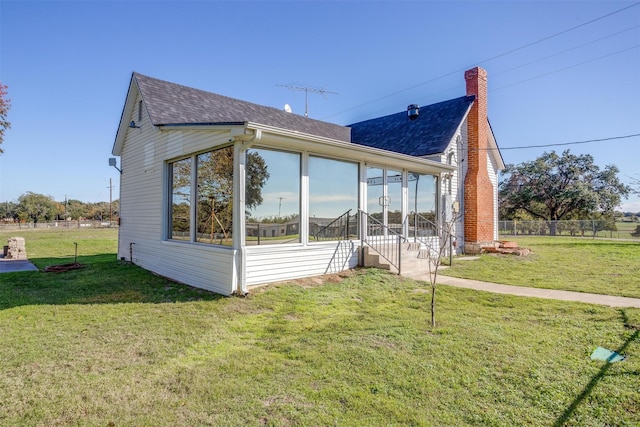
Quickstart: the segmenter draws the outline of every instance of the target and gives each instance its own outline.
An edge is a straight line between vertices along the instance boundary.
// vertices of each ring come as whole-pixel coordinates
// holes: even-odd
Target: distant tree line
[[[618,170],[614,165],[608,165],[602,170],[595,164],[592,155],[572,155],[568,149],[560,155],[555,152],[545,153],[536,160],[515,165],[507,165],[504,174],[504,178],[499,186],[499,199],[500,219],[505,220],[532,220],[545,221],[549,226],[549,234],[554,235],[558,232],[558,220],[593,220],[599,230],[616,230],[616,214],[614,210],[633,189],[623,183],[617,178]]]
[[[109,202],[88,203],[73,199],[60,202],[55,200],[50,196],[28,192],[20,196],[16,202],[0,202],[0,221],[6,223],[31,223],[72,220],[83,220],[116,221],[119,215],[119,200],[113,201],[109,207]]]

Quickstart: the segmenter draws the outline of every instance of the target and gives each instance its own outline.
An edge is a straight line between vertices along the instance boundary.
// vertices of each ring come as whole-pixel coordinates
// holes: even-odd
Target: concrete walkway
[[[591,304],[602,305],[613,307],[623,307],[640,308],[640,298],[623,297],[568,291],[506,285],[467,279],[458,278],[440,275],[439,273],[437,281],[438,284],[483,291],[495,293],[529,297],[533,297],[566,301],[582,302]],[[428,275],[423,274],[419,275],[414,274],[404,275],[403,276],[418,280],[429,282]]]
[[[31,271],[38,271],[38,268],[29,261],[27,260],[22,260],[8,259],[0,258],[0,273],[12,272]]]
[[[589,304],[606,305],[612,307],[625,307],[640,308],[640,298],[634,298],[613,296],[569,291],[524,287],[498,284],[438,275],[438,284],[472,289],[496,293],[530,297],[589,303]]]

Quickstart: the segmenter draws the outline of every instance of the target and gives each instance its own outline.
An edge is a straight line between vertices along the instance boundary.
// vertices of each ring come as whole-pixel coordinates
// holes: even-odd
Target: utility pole
[[[286,88],[291,90],[298,91],[305,91],[305,111],[304,116],[308,118],[308,92],[314,93],[318,93],[324,96],[326,94],[337,94],[337,93],[325,90],[324,88],[305,86],[290,85],[284,84],[280,84],[276,86],[278,86]]]

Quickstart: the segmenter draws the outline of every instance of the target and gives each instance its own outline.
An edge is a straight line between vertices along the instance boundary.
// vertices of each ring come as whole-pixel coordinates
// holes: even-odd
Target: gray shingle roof
[[[474,95],[461,97],[422,107],[418,118],[414,120],[409,119],[406,111],[357,123],[350,125],[352,132],[352,142],[358,144],[414,156],[424,156],[443,152],[455,134],[456,130],[462,122],[469,108],[475,99]]]
[[[264,106],[181,85],[153,78],[137,73],[133,73],[133,78],[136,82],[153,124],[158,125],[231,124],[255,123],[348,142],[350,141],[350,128],[338,125],[324,122],[285,112],[276,108]]]

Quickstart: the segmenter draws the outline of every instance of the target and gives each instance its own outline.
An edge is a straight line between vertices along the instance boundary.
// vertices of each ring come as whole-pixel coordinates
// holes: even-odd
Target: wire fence
[[[499,234],[506,236],[564,236],[594,238],[605,238],[628,239],[640,240],[640,223],[636,222],[619,222],[600,220],[572,220],[550,221],[526,221],[515,220],[511,221],[499,221]]]
[[[36,223],[32,222],[20,223],[16,222],[6,223],[0,223],[0,231],[20,230],[39,229],[84,229],[107,228],[118,228],[118,221],[112,221],[78,220],[66,221],[41,222]]]

